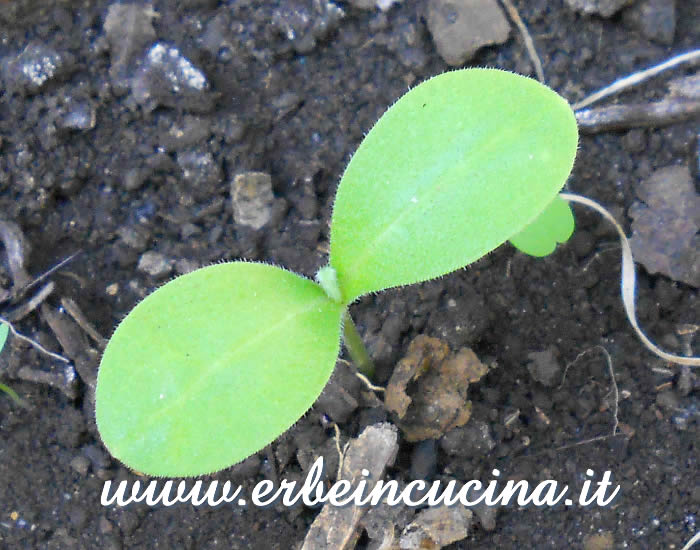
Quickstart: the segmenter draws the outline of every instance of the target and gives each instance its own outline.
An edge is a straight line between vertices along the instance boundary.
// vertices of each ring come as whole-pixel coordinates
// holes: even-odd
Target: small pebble
[[[335,3],[325,0],[288,0],[273,11],[271,22],[274,27],[289,40],[294,50],[301,54],[308,54],[315,48],[317,41],[322,39],[338,27],[341,19],[345,16],[345,12]]]
[[[175,47],[158,41],[148,51],[132,82],[132,90],[135,100],[147,109],[152,110],[159,106],[174,107],[197,112],[207,112],[213,107],[213,98],[210,92],[209,82],[203,72],[189,60]]]
[[[0,70],[4,75],[7,88],[23,93],[36,93],[52,80],[64,75],[69,71],[71,63],[70,58],[67,54],[62,54],[47,46],[37,42],[31,42],[15,58],[7,57],[0,61]]]
[[[110,467],[112,462],[110,456],[97,445],[92,444],[84,447],[83,449],[83,453],[90,461],[95,468],[102,468],[102,469]]]
[[[96,111],[94,105],[88,102],[72,102],[64,113],[59,119],[57,123],[59,127],[70,130],[89,130],[95,127],[96,121]]]
[[[675,0],[638,0],[629,9],[625,10],[623,18],[624,22],[637,29],[643,36],[660,44],[669,46],[673,43],[674,39],[676,24],[676,11]]]
[[[173,263],[160,253],[152,251],[148,251],[143,254],[139,260],[137,268],[140,271],[157,278],[166,276],[172,271]]]
[[[76,456],[71,460],[70,465],[72,468],[82,476],[85,476],[88,472],[89,467],[90,465],[90,461],[87,457],[83,456]]]
[[[554,350],[550,348],[542,352],[532,352],[527,354],[530,361],[527,366],[529,372],[534,379],[546,386],[552,386],[559,382],[561,369],[555,355]]]
[[[674,410],[679,408],[679,398],[673,390],[666,390],[657,394],[656,400],[656,404],[661,407],[669,409]]]
[[[571,9],[586,14],[597,14],[606,18],[610,17],[625,6],[633,2],[635,0],[566,0],[566,2]]]
[[[485,46],[504,43],[508,38],[510,30],[510,26],[498,3],[494,0],[430,0],[428,4],[427,17],[428,27],[439,54],[449,65],[460,66],[473,57],[477,50]]]
[[[220,165],[214,158],[210,152],[197,150],[177,152],[177,163],[182,171],[182,177],[187,184],[193,187],[209,192],[219,184],[223,178],[223,173]]]
[[[250,227],[257,230],[267,224],[271,217],[274,196],[272,190],[272,181],[270,175],[262,172],[246,172],[235,176],[231,186],[231,193],[234,221],[238,224]]]
[[[465,426],[453,429],[440,439],[440,445],[444,452],[451,456],[478,457],[486,455],[496,446],[490,434],[489,427],[486,423],[476,420],[471,420]]]

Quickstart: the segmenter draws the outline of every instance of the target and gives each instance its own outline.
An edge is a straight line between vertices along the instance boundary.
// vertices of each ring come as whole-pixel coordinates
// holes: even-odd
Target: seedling
[[[578,140],[576,121],[567,101],[534,80],[499,70],[469,69],[445,73],[418,85],[396,102],[369,132],[348,165],[338,188],[332,217],[329,263],[318,272],[315,282],[276,266],[242,261],[218,264],[200,269],[165,284],[136,306],[117,328],[106,349],[99,370],[96,392],[97,425],[106,446],[114,456],[141,473],[164,476],[193,476],[220,470],[248,457],[278,437],[311,407],[330,377],[336,361],[343,331],[351,356],[367,366],[367,357],[348,312],[348,306],[365,294],[435,278],[464,267],[510,239],[527,252],[540,256],[552,251],[556,240],[567,240],[574,225],[568,205],[556,198],[572,168]]]
[[[26,404],[13,389],[6,385],[0,382],[0,392],[4,393],[9,397],[17,404],[23,407],[26,407]],[[4,322],[0,321],[0,354],[4,347],[8,337],[10,329],[9,324]]]

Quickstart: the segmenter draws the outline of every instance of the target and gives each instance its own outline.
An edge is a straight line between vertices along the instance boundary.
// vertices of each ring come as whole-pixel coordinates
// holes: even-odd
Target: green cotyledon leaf
[[[10,326],[5,323],[0,323],[0,350],[1,352],[3,348],[7,339],[9,331],[9,327]]]
[[[98,373],[96,393],[96,419],[101,438],[112,454],[131,468],[147,474],[161,476],[194,476],[226,468],[264,447],[291,426],[309,409],[324,387],[334,367],[339,348],[342,305],[330,300],[316,283],[280,268],[258,263],[232,262],[204,267],[165,284],[138,304],[117,328],[104,353]]]
[[[363,294],[431,279],[459,269],[483,256],[522,230],[551,202],[563,185],[573,165],[578,139],[576,120],[568,103],[552,90],[530,78],[495,69],[463,69],[440,74],[411,89],[387,111],[367,135],[346,168],[337,192],[331,223],[330,265],[335,269],[344,304],[350,303]]]
[[[535,257],[543,257],[549,255],[555,250],[557,243],[564,243],[570,238],[574,230],[575,223],[572,211],[568,202],[557,196],[540,214],[537,218],[516,235],[510,238],[509,242],[521,251]]]

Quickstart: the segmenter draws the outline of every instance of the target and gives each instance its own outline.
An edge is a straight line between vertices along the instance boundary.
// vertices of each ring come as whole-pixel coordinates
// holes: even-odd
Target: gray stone
[[[700,229],[700,195],[696,192],[687,166],[670,166],[656,171],[636,189],[637,194],[643,202],[636,202],[630,208],[628,214],[633,219],[630,243],[635,260],[643,264],[649,273],[660,273],[673,279],[695,287],[700,288],[700,237],[697,233]]]
[[[566,0],[566,2],[571,9],[586,14],[597,14],[607,18],[610,17],[625,6],[633,2],[635,0]]]
[[[494,0],[430,0],[427,12],[427,23],[437,50],[445,62],[453,66],[459,66],[471,59],[478,49],[485,46],[504,43],[508,39],[510,26],[498,3]]]
[[[256,230],[260,229],[270,220],[274,201],[274,196],[272,190],[272,181],[270,175],[262,172],[247,172],[236,175],[231,185],[231,193],[234,221],[238,224],[250,227]]]
[[[138,251],[142,251],[146,249],[148,245],[149,237],[147,233],[137,226],[122,226],[117,229],[117,233],[124,244],[133,249]]]
[[[624,12],[623,17],[625,22],[638,30],[646,37],[654,41],[664,45],[670,45],[673,43],[676,24],[676,11],[675,0],[643,0],[636,3]]]
[[[346,422],[358,407],[358,402],[360,397],[361,383],[355,374],[356,372],[355,368],[344,362],[339,362],[336,367],[329,381],[314,405],[314,408],[331,418],[334,422],[341,424]]]
[[[473,523],[473,512],[463,505],[447,506],[443,504],[425,509],[417,514],[413,522],[406,527],[401,534],[398,546],[403,550],[418,550],[428,548],[441,548],[466,538]]]
[[[110,51],[111,63],[109,73],[113,83],[128,89],[128,72],[133,69],[140,59],[146,47],[156,39],[156,34],[152,24],[153,18],[157,15],[151,4],[127,3],[123,4],[115,3],[109,6],[104,23],[103,28]]]
[[[161,134],[159,138],[159,144],[168,151],[181,151],[198,145],[207,140],[211,134],[211,121],[192,115],[186,115],[182,121],[174,122],[172,126],[166,131]]]
[[[495,443],[490,434],[489,426],[484,422],[476,420],[472,420],[464,426],[452,429],[443,436],[440,440],[440,445],[444,452],[451,456],[478,457],[486,455],[495,447]]]
[[[95,127],[96,121],[96,110],[93,103],[86,101],[73,101],[68,104],[63,113],[56,123],[61,128],[72,130],[89,130]]]
[[[217,186],[223,180],[223,173],[220,165],[214,158],[210,152],[197,150],[177,152],[177,163],[181,168],[184,181],[196,188],[210,189]]]
[[[172,107],[195,112],[205,112],[211,110],[213,106],[213,97],[210,91],[210,85],[204,73],[182,54],[178,48],[158,41],[148,51],[131,83],[132,92],[136,101],[147,109],[152,110],[159,106]]]
[[[62,54],[47,46],[37,42],[30,42],[18,56],[4,58],[0,64],[4,79],[6,89],[23,93],[36,93],[44,87],[50,81],[66,75],[70,70],[73,60],[68,54]]]
[[[271,23],[291,42],[293,47],[298,53],[305,54],[310,52],[315,48],[317,41],[323,39],[338,26],[339,22],[345,15],[344,11],[334,3],[324,0],[288,0],[273,11]]]
[[[73,458],[70,462],[70,466],[78,473],[83,476],[87,475],[90,465],[90,461],[87,457],[79,455]]]
[[[399,4],[404,0],[349,0],[349,4],[357,8],[371,10],[378,8],[383,11],[387,11],[395,4]]]
[[[554,386],[559,380],[559,376],[561,368],[557,360],[553,349],[551,348],[541,352],[532,352],[527,355],[530,360],[527,366],[529,372],[534,379],[546,386]]]
[[[163,255],[157,252],[149,251],[143,254],[139,260],[137,268],[140,271],[157,278],[167,276],[171,271],[173,266],[173,262],[169,260]]]

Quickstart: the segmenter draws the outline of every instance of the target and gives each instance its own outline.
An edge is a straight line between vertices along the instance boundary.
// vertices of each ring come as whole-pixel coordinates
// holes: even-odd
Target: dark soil
[[[409,86],[448,68],[436,53],[425,24],[422,3],[407,0],[384,14],[343,6],[347,15],[324,31],[291,42],[275,22],[284,9],[307,4],[297,0],[261,2],[156,1],[155,37],[172,45],[207,75],[213,94],[211,105],[162,105],[150,112],[110,85],[110,55],[101,38],[108,1],[68,2],[0,1],[0,57],[13,58],[31,41],[70,55],[61,72],[37,90],[6,84],[0,96],[0,217],[18,223],[32,247],[26,268],[36,276],[79,249],[83,253],[51,278],[58,286],[47,303],[56,309],[61,296],[72,298],[104,336],[148,292],[163,282],[136,269],[145,250],[197,266],[243,257],[277,263],[311,277],[324,262],[333,193],[344,167],[368,128]],[[382,385],[417,334],[446,338],[453,350],[466,345],[498,366],[470,390],[474,422],[486,423],[493,445],[402,444],[389,478],[490,479],[494,467],[507,479],[552,479],[580,487],[588,470],[611,471],[621,493],[612,507],[501,509],[491,531],[478,524],[455,548],[579,548],[592,533],[611,537],[611,548],[680,548],[697,530],[700,493],[698,470],[698,391],[679,383],[678,366],[669,377],[651,370],[669,367],[646,351],[628,325],[619,295],[619,261],[614,232],[596,215],[576,209],[578,228],[572,241],[545,259],[528,258],[506,245],[474,265],[436,281],[363,298],[351,311],[378,365],[377,382]],[[57,373],[62,366],[14,339],[0,358],[0,376],[31,405],[26,411],[0,394],[0,548],[291,548],[301,542],[318,511],[299,507],[196,509],[190,506],[103,508],[99,501],[104,479],[138,479],[109,456],[99,443],[85,378],[75,400],[53,387],[21,381],[17,373],[22,366]],[[676,34],[671,46],[651,42],[620,14],[610,19],[575,14],[560,0],[516,1],[535,40],[549,84],[572,101],[624,75],[698,46],[698,14],[693,2],[678,1]],[[635,186],[656,169],[673,164],[697,165],[697,126],[690,122],[665,128],[583,136],[569,189],[601,201],[630,226],[625,214],[635,198]],[[302,457],[315,448],[330,449],[333,431],[322,428],[322,410],[313,409],[297,426],[257,458],[212,477],[251,486],[260,479],[302,478]],[[700,319],[697,290],[639,269],[639,321],[651,337],[672,352],[684,352],[677,327]],[[268,172],[285,207],[259,232],[245,231],[233,224],[228,182],[247,169]],[[528,354],[550,349],[562,369],[580,353],[599,344],[610,352],[620,392],[619,419],[627,435],[571,446],[611,432],[610,379],[603,355],[593,351],[571,367],[563,385],[545,386],[530,375]],[[506,45],[482,49],[469,64],[531,73],[532,67],[515,31]],[[195,183],[185,177],[177,156],[189,150],[210,154],[218,168]],[[96,107],[96,125],[87,130],[62,128],[61,113],[76,99]],[[364,426],[388,417],[382,408],[359,407],[340,427],[344,437],[355,437]],[[42,317],[34,311],[17,328],[58,352],[64,352]],[[198,137],[163,146],[164,134],[196,110]],[[663,77],[649,82],[625,96],[644,102],[664,92]],[[219,48],[203,38],[215,16],[225,42]]]

